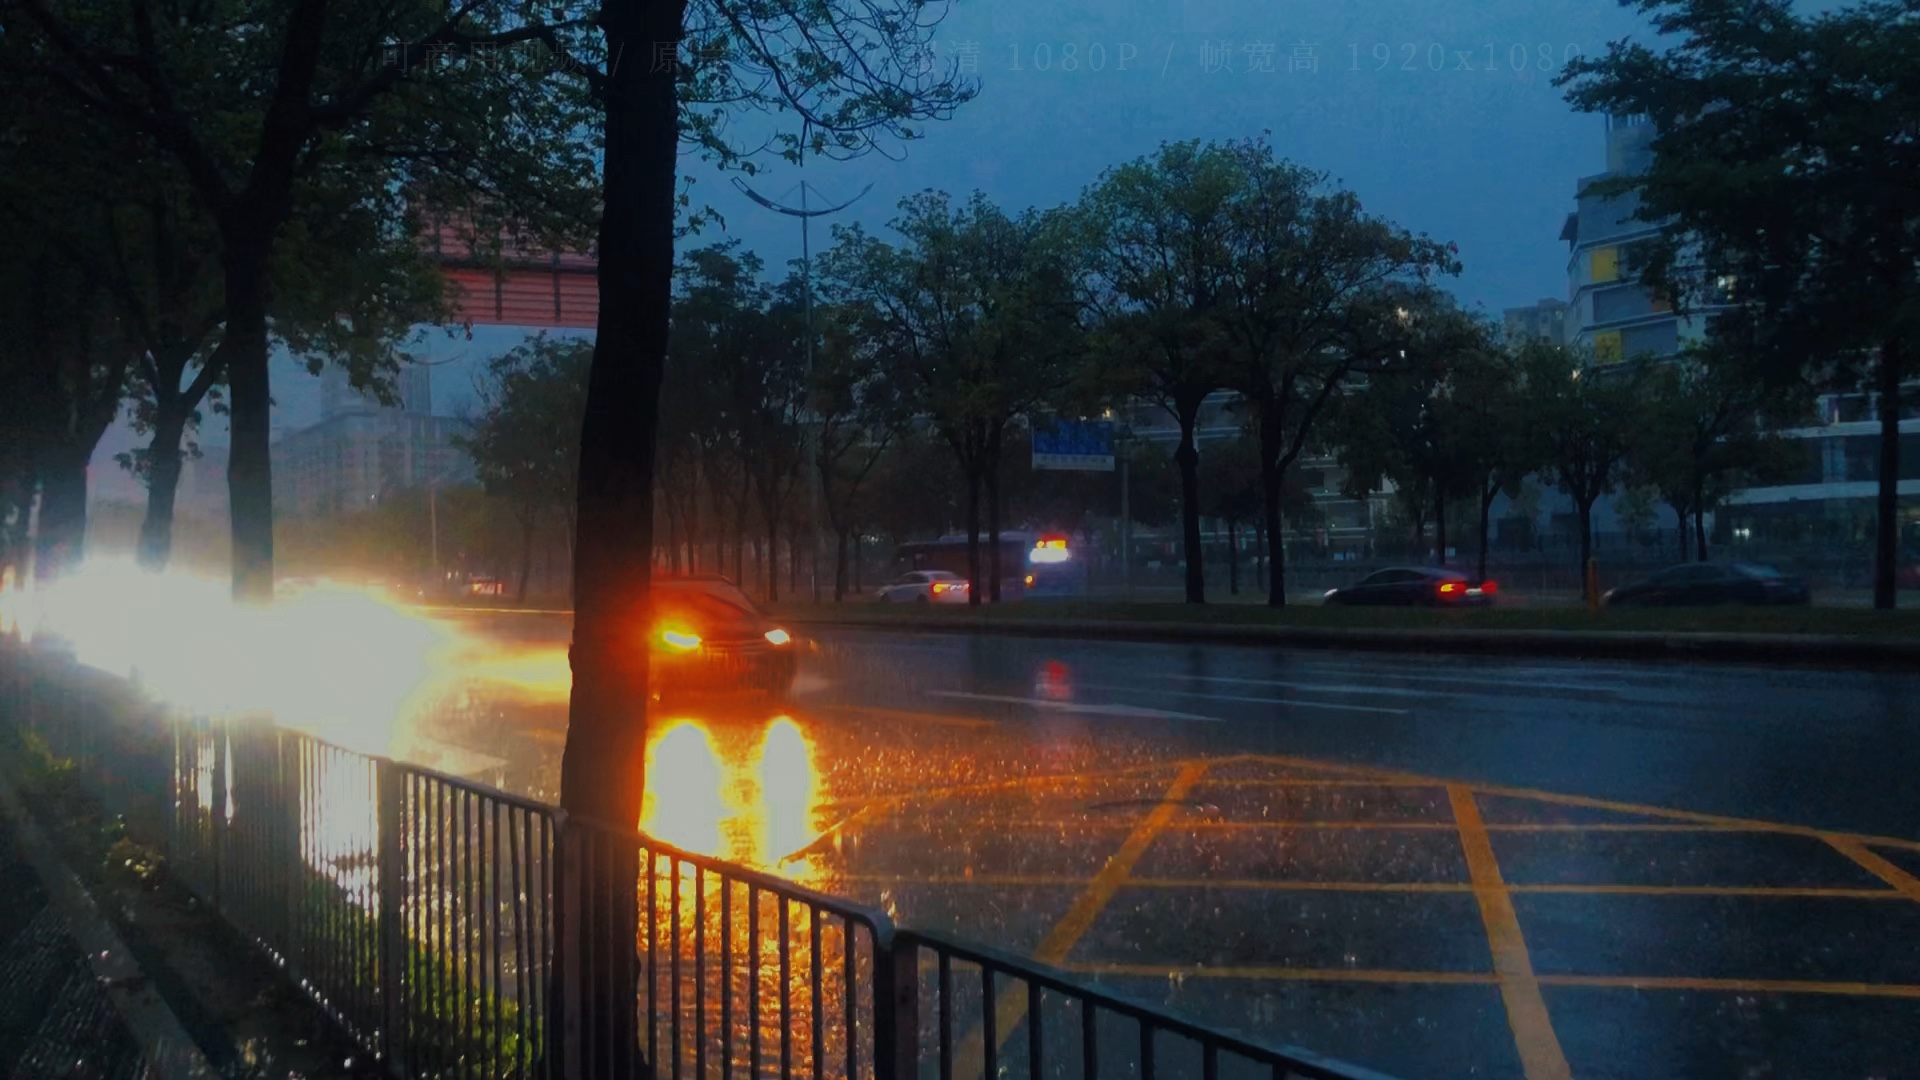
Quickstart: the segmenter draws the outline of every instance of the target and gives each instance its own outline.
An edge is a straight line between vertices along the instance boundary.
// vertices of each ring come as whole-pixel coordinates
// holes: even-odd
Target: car
[[[1350,586],[1329,590],[1322,601],[1325,606],[1491,606],[1498,587],[1493,580],[1475,580],[1462,573],[1444,568],[1422,568],[1400,567],[1378,570]]]
[[[1602,598],[1608,607],[1635,606],[1696,606],[1730,604],[1759,605],[1804,605],[1810,603],[1810,594],[1805,580],[1783,574],[1775,568],[1752,563],[1736,562],[1728,563],[1689,563],[1668,567],[1646,579],[1610,590]]]
[[[717,575],[655,577],[652,592],[654,623],[650,635],[650,686],[657,700],[701,694],[756,693],[783,699],[791,689],[797,669],[793,636],[758,609],[751,599],[728,579]]]
[[[969,582],[958,574],[940,570],[911,571],[881,587],[876,594],[877,601],[887,603],[903,602],[926,603],[967,603]]]

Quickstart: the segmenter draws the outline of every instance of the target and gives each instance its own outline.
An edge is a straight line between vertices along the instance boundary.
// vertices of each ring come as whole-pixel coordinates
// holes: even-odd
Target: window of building
[[[1617,363],[1622,357],[1622,335],[1617,330],[1594,334],[1592,341],[1595,360],[1600,363]]]
[[[1609,246],[1595,249],[1591,255],[1591,280],[1595,283],[1604,283],[1618,280],[1620,275],[1619,259],[1620,253],[1618,248]]]

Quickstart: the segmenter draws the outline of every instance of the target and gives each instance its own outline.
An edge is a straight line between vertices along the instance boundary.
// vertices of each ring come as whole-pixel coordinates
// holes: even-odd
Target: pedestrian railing
[[[223,914],[354,1039],[401,1078],[736,1080],[1067,1080],[1277,1080],[1372,1077],[1301,1051],[1267,1048],[1118,996],[1029,959],[893,926],[885,914],[758,872],[425,769],[352,752],[264,722],[133,714],[124,683],[75,667],[55,671],[17,646],[0,645],[0,685],[8,721],[40,738],[112,806],[151,805],[155,776],[164,777],[167,856],[179,879]],[[633,940],[631,953],[597,943]]]

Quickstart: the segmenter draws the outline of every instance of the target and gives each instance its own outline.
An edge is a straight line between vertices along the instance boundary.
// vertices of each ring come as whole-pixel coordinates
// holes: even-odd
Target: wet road
[[[813,887],[880,906],[905,925],[949,931],[1029,954],[1262,1042],[1292,1043],[1405,1077],[1920,1076],[1920,802],[1909,795],[1920,760],[1920,677],[1666,665],[1548,663],[842,632],[808,644],[796,700],[782,712],[740,703],[655,719],[646,828],[677,845],[770,867]],[[564,737],[564,620],[516,614],[467,623],[501,652],[395,735],[399,756],[551,799]]]

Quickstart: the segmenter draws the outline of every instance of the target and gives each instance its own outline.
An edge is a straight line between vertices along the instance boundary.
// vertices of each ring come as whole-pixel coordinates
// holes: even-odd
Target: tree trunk
[[[248,220],[225,229],[223,254],[225,325],[213,362],[227,373],[230,440],[228,473],[233,597],[238,603],[270,604],[274,589],[273,517],[270,448],[270,395],[268,323],[271,222]]]
[[[981,604],[980,587],[981,560],[980,555],[980,517],[981,485],[982,481],[978,467],[968,468],[966,480],[968,490],[967,499],[966,524],[968,543],[968,606],[976,609]]]
[[[1486,580],[1490,539],[1489,535],[1491,505],[1498,496],[1499,488],[1495,486],[1490,489],[1482,487],[1479,510],[1479,534],[1477,546],[1477,577],[1482,581]]]
[[[1897,606],[1897,566],[1900,543],[1898,486],[1900,471],[1900,396],[1904,356],[1902,339],[1894,337],[1882,344],[1878,367],[1880,438],[1877,482],[1874,569],[1874,605],[1876,609],[1891,610]]]
[[[1199,404],[1196,400],[1190,409],[1182,405],[1177,417],[1181,428],[1181,440],[1175,455],[1180,477],[1182,538],[1185,567],[1185,602],[1191,604],[1205,604],[1204,561],[1202,547],[1197,448],[1193,442]]]
[[[1593,600],[1586,571],[1592,559],[1592,545],[1591,512],[1594,499],[1583,499],[1577,503],[1580,553],[1579,568],[1583,599],[1589,601]]]
[[[1228,550],[1229,587],[1230,595],[1240,595],[1237,532],[1237,523],[1235,519],[1228,517],[1227,522],[1228,539],[1229,543]]]
[[[858,529],[852,531],[852,586],[855,592],[863,590],[863,576],[864,556],[862,538]]]
[[[1257,591],[1264,591],[1267,587],[1266,563],[1263,557],[1266,550],[1266,528],[1264,517],[1256,517],[1253,527],[1256,534],[1254,547],[1255,571],[1255,587]]]
[[[159,410],[148,452],[148,500],[137,549],[137,562],[150,572],[164,570],[170,559],[177,490],[183,468],[181,445],[184,437],[186,415],[174,408],[162,406]]]
[[[532,568],[534,543],[536,536],[536,528],[534,520],[530,517],[521,521],[521,553],[515,603],[525,605]]]
[[[836,530],[836,552],[834,598],[836,604],[843,602],[848,588],[849,568],[849,553],[850,541],[849,530],[842,528]]]
[[[989,437],[984,483],[986,491],[989,545],[988,558],[989,574],[988,599],[996,604],[1001,601],[1002,579],[1004,575],[1000,537],[1000,449],[1004,424]]]
[[[1704,507],[1705,503],[1704,492],[1697,490],[1692,509],[1694,520],[1694,535],[1697,548],[1698,561],[1706,562],[1709,556],[1707,535],[1704,524]]]
[[[799,583],[800,545],[791,530],[788,544],[789,596],[797,595],[799,591]]]
[[[41,494],[34,576],[39,583],[45,584],[78,568],[83,560],[87,517],[88,485],[87,465],[90,455],[70,446],[57,446],[43,456],[39,471]]]
[[[638,982],[636,909],[637,849],[626,837],[637,828],[644,795],[649,681],[650,594],[659,399],[668,339],[675,242],[679,116],[674,68],[644,58],[678,53],[684,6],[675,0],[644,4],[606,0],[599,17],[612,61],[604,90],[603,195],[598,247],[599,314],[581,438],[574,601],[573,687],[561,778],[561,804],[573,822],[596,821],[616,830],[609,844],[582,868],[586,895],[608,898],[585,923],[567,927],[562,909],[559,941],[578,940],[581,971],[561,967],[554,975],[577,1011],[577,1045],[562,1045],[559,1071],[581,1072],[591,1046],[598,1075],[629,1077],[650,1071],[639,1050],[634,1002]],[[579,833],[573,850],[580,851],[593,834]],[[558,1014],[550,1031],[564,1030]]]
[[[1689,509],[1685,504],[1671,501],[1669,505],[1676,510],[1680,562],[1687,562],[1690,556],[1690,547],[1688,541],[1688,525]]]
[[[1269,607],[1282,608],[1286,607],[1284,540],[1283,536],[1282,503],[1286,462],[1282,458],[1284,451],[1284,428],[1272,402],[1262,404],[1259,431],[1261,461],[1262,517],[1265,529],[1269,566],[1267,587]]]
[[[1444,488],[1436,482],[1435,486],[1433,511],[1434,515],[1435,557],[1436,565],[1446,566],[1447,557],[1446,513]]]
[[[766,554],[764,563],[767,592],[766,600],[770,603],[778,602],[779,593],[778,586],[779,564],[777,541],[777,517],[770,512],[765,515],[766,537]]]

